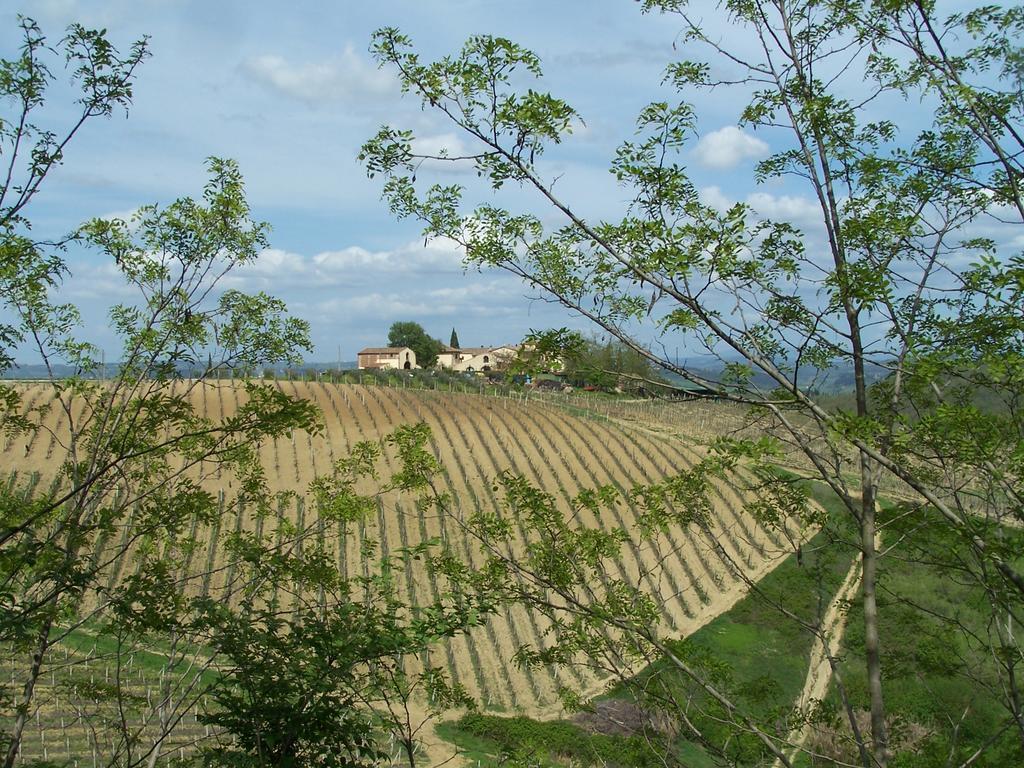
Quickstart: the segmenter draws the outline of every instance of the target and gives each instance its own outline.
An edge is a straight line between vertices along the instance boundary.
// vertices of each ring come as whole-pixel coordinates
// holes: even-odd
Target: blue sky
[[[204,178],[203,159],[213,154],[238,160],[255,216],[272,224],[271,248],[253,265],[232,277],[233,287],[272,292],[312,324],[316,360],[353,359],[359,347],[383,344],[391,322],[412,319],[446,342],[453,325],[465,346],[516,342],[531,328],[584,325],[503,272],[463,273],[460,254],[443,242],[425,245],[415,222],[395,222],[379,198],[379,181],[368,180],[356,157],[360,146],[384,121],[405,125],[435,144],[457,147],[449,128],[401,94],[391,73],[379,71],[366,51],[373,30],[389,24],[403,29],[427,58],[454,51],[472,33],[502,34],[540,54],[546,73],[543,87],[573,103],[587,124],[546,160],[545,170],[574,208],[593,216],[616,216],[626,200],[607,169],[617,143],[631,134],[635,115],[649,100],[673,98],[659,83],[666,63],[685,54],[676,19],[642,14],[631,0],[400,2],[394,0],[276,3],[254,0],[14,0],[0,12],[0,43],[4,56],[12,55],[18,42],[16,13],[32,16],[54,40],[71,21],[105,29],[122,49],[141,35],[150,35],[152,56],[141,69],[130,114],[90,123],[35,203],[31,215],[36,236],[58,236],[91,216],[128,213],[138,206],[200,193]],[[753,163],[768,154],[772,137],[735,128],[739,102],[710,94],[697,102],[701,138],[682,157],[708,199],[725,204],[737,199],[753,201],[763,214],[811,223],[815,210],[811,200],[776,183],[756,189],[751,180]],[[69,254],[74,277],[64,286],[64,298],[78,303],[87,322],[86,336],[113,353],[117,345],[105,326],[106,306],[128,298],[111,267],[90,253]],[[46,116],[61,125],[59,83]],[[513,201],[542,210],[529,195],[514,192]]]

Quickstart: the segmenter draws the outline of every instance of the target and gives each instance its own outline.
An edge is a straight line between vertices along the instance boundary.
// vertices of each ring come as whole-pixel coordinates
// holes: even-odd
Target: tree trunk
[[[863,571],[862,582],[862,600],[865,634],[865,656],[871,711],[872,749],[875,765],[884,768],[888,763],[889,750],[882,685],[881,659],[876,596],[877,568],[876,488],[867,457],[862,457],[862,473],[863,487],[861,517],[861,538]]]
[[[29,677],[24,686],[21,698],[17,708],[17,715],[11,733],[11,740],[4,761],[3,768],[12,768],[19,752],[23,732],[28,719],[35,685],[40,675],[43,662],[49,646],[49,636],[52,625],[52,617],[48,615],[44,620],[36,639],[36,647],[33,654]]]
[[[1022,750],[1024,752],[1024,709],[1022,705],[1019,687],[1016,674],[1016,668],[1019,657],[1013,635],[1013,616],[1008,612],[1006,618],[1006,637],[1003,643],[1011,651],[1004,663],[1006,667],[1009,706],[1017,728]]]

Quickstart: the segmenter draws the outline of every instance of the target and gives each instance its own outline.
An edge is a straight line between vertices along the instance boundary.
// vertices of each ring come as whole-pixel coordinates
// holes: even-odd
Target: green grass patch
[[[901,516],[898,508],[883,512],[883,544],[907,536],[896,551],[880,560],[878,596],[884,696],[899,768],[929,768],[964,762],[1004,727],[1009,716],[991,647],[997,625],[1008,617],[992,610],[992,602],[983,589],[973,582],[960,565],[971,560],[968,546],[937,513],[921,512]],[[870,707],[864,659],[864,631],[862,607],[856,603],[851,609],[844,643],[846,652],[839,668],[853,707],[866,712]],[[984,749],[972,766],[996,767],[1024,764],[1019,733],[1011,727]],[[991,527],[981,533],[989,541],[998,542],[1020,567],[1024,550],[1024,531]],[[830,692],[830,703],[839,706],[838,691]],[[834,755],[849,757],[849,748]]]
[[[483,765],[506,764],[511,760],[546,766],[569,764],[591,766],[657,768],[664,765],[658,745],[638,735],[629,737],[589,733],[567,721],[539,721],[524,717],[502,717],[488,714],[470,713],[454,723],[445,723],[437,726],[437,733],[460,747],[467,758]]]
[[[91,658],[97,659],[97,663],[115,664],[118,653],[122,656],[122,665],[126,665],[130,657],[132,668],[156,679],[166,671],[167,657],[171,649],[170,642],[154,639],[148,639],[144,648],[136,642],[135,646],[118,648],[117,639],[110,635],[95,631],[87,626],[71,630],[54,649],[57,654],[61,647],[66,647],[72,657]],[[186,649],[186,659],[176,665],[183,671],[189,669],[195,671],[193,662],[195,655],[209,657],[209,653],[201,648],[190,646]],[[219,675],[214,669],[207,669],[202,676],[202,684],[207,685],[215,683]],[[174,652],[180,656],[183,649],[179,645]]]

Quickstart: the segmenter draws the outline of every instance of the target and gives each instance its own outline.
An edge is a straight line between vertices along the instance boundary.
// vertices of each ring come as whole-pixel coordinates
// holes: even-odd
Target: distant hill
[[[815,387],[820,393],[831,394],[854,390],[854,373],[852,365],[834,366],[815,383]],[[700,362],[699,367],[688,360],[681,363],[695,374],[711,381],[720,380],[725,368],[725,362],[706,356]],[[692,383],[673,373],[659,370],[660,375],[672,385],[687,388],[694,387]],[[889,374],[887,370],[878,366],[870,366],[867,375],[869,384],[880,380]],[[753,377],[753,381],[758,387],[771,388],[774,382],[764,373],[756,372]],[[802,387],[809,385],[814,373],[809,369],[806,377],[800,382]]]

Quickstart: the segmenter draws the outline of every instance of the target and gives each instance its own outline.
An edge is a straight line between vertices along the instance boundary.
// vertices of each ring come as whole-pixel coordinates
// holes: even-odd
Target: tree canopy
[[[677,734],[721,765],[750,765],[995,766],[1024,763],[1021,621],[1024,613],[1024,263],[1016,227],[1024,223],[1023,9],[978,5],[941,15],[933,3],[865,0],[728,0],[718,7],[731,34],[719,36],[682,0],[642,0],[642,11],[669,15],[688,59],[668,62],[664,83],[677,95],[647,104],[609,164],[627,199],[619,213],[598,220],[561,195],[563,169],[546,165],[546,154],[589,117],[543,89],[541,59],[512,40],[481,34],[451,55],[427,62],[397,28],[376,33],[371,51],[433,118],[449,122],[467,151],[430,154],[405,126],[384,126],[360,153],[394,213],[464,247],[469,266],[506,269],[596,326],[611,341],[589,346],[564,328],[538,334],[529,345],[541,358],[585,350],[584,373],[643,380],[655,365],[694,392],[741,406],[744,422],[663,479],[552,495],[508,471],[493,479],[485,504],[468,514],[434,480],[442,472],[422,425],[406,425],[382,440],[355,443],[307,488],[271,494],[260,445],[322,428],[316,407],[276,386],[245,379],[233,408],[214,414],[202,407],[222,376],[301,359],[310,329],[273,296],[232,290],[225,279],[267,247],[268,225],[253,218],[237,164],[210,157],[202,194],[87,222],[54,243],[33,235],[33,200],[87,125],[131,105],[137,70],[149,54],[145,38],[121,53],[103,32],[74,25],[54,43],[26,18],[17,55],[0,63],[0,295],[0,367],[29,347],[50,370],[43,405],[0,383],[0,431],[5,437],[49,431],[57,455],[48,483],[16,474],[0,486],[0,636],[15,684],[4,688],[4,768],[13,766],[57,649],[88,633],[113,650],[114,683],[89,682],[94,711],[77,713],[104,740],[106,765],[155,767],[172,728],[191,711],[218,729],[197,760],[219,765],[370,765],[390,758],[389,740],[415,764],[414,695],[431,710],[473,704],[431,661],[430,647],[519,602],[545,617],[545,645],[520,647],[509,663],[566,667],[583,662],[618,677],[623,693],[661,725],[643,733],[656,765],[688,763]],[[746,584],[763,609],[819,642],[832,689],[825,702],[781,701],[766,675],[742,680],[731,665],[663,624],[657,606],[669,584],[657,566],[624,567],[623,556],[681,546],[697,535]],[[688,100],[697,92],[716,94],[742,131],[766,131],[775,151],[755,166],[752,181],[802,191],[815,213],[811,225],[766,215],[750,202],[711,201],[687,172],[683,156],[698,139],[699,117]],[[825,556],[851,566],[845,588],[813,592],[800,612],[712,535],[721,478],[747,493],[744,512],[790,548],[793,566],[821,586],[833,575]],[[58,300],[69,243],[100,254],[134,292],[109,312],[121,349],[115,373],[97,381],[100,352],[83,337],[79,309]],[[370,537],[387,492],[405,498],[415,519],[444,519],[441,538],[388,550]],[[419,365],[432,367],[442,346],[416,322],[395,322],[387,342],[415,350]],[[64,67],[76,92],[70,130],[50,129],[52,68]],[[428,562],[430,586],[422,605],[406,605],[397,587],[411,561]],[[142,653],[159,669],[159,689],[140,698],[120,675]],[[853,399],[837,405],[818,396],[819,384],[837,364],[853,371]],[[845,645],[835,646],[822,609],[826,599],[852,622]],[[492,187],[476,201],[457,175],[430,178],[444,166],[466,168]],[[227,552],[224,565],[193,562],[199,530]],[[342,573],[337,545],[356,526],[360,531],[359,561]],[[533,193],[544,212],[503,206],[512,187]],[[717,357],[718,367],[690,366],[669,349]],[[589,706],[567,674],[562,696],[570,708]],[[286,520],[285,505],[308,503],[315,514]],[[907,697],[897,682],[915,677],[915,695]],[[74,368],[69,379],[54,374],[58,361]],[[832,738],[809,742],[811,725]]]
[[[152,768],[169,753],[166,742],[187,715],[218,726],[196,763],[235,765],[363,765],[382,760],[390,737],[412,761],[417,728],[405,706],[421,690],[428,710],[464,701],[464,695],[437,669],[406,670],[401,660],[478,622],[489,607],[470,597],[455,602],[440,584],[436,605],[421,605],[429,620],[409,612],[396,593],[392,576],[406,556],[424,557],[431,546],[389,557],[365,548],[366,575],[348,581],[340,570],[333,547],[349,525],[373,526],[383,486],[414,500],[437,467],[421,427],[405,426],[381,444],[358,444],[308,487],[272,494],[260,450],[264,442],[321,430],[320,412],[312,402],[247,376],[260,365],[297,364],[310,346],[307,322],[289,315],[283,302],[263,293],[247,294],[226,285],[232,271],[253,262],[267,245],[268,224],[252,218],[240,170],[234,161],[209,157],[202,195],[141,207],[130,216],[91,219],[58,243],[33,240],[31,202],[84,125],[130,103],[137,69],[148,53],[143,39],[122,56],[103,32],[75,26],[53,44],[26,18],[19,55],[0,64],[0,154],[7,168],[0,186],[0,302],[11,319],[0,327],[0,368],[27,348],[45,362],[49,375],[28,398],[25,387],[0,383],[0,433],[7,437],[49,435],[53,465],[9,474],[0,485],[0,651],[11,676],[1,698],[3,766],[16,764],[31,717],[61,697],[72,696],[75,720],[90,734],[94,765]],[[58,302],[60,281],[70,272],[63,253],[70,242],[98,253],[132,293],[110,309],[110,324],[122,344],[116,366],[101,366],[101,352],[86,340],[77,307]],[[84,641],[99,647],[115,679],[41,685],[46,673],[83,661],[66,655]],[[63,105],[47,102],[53,67],[63,63],[78,89],[78,122],[64,135],[48,129],[45,121],[64,114]],[[123,678],[134,662],[156,667],[160,684],[140,697]],[[301,505],[308,497],[316,504],[317,518],[269,525],[290,502]],[[221,555],[221,564],[193,557],[202,537]],[[227,389],[235,401],[227,408],[207,407]],[[72,366],[73,376],[58,375],[58,362]],[[285,609],[279,596],[287,591],[296,603]],[[378,472],[385,455],[394,478]]]
[[[443,346],[441,342],[429,336],[420,324],[410,321],[396,321],[389,330],[388,339],[389,345],[395,347],[409,347],[415,352],[418,365],[424,368],[433,367]]]
[[[563,336],[561,342],[565,363],[563,371],[567,382],[575,386],[591,386],[606,390],[636,391],[649,391],[653,393],[667,392],[660,386],[663,381],[649,359],[616,339],[581,338],[569,347],[570,340]]]
[[[681,28],[681,49],[692,59],[669,62],[665,78],[679,99],[652,102],[638,114],[636,135],[621,142],[609,169],[630,199],[618,218],[590,219],[555,187],[560,173],[544,163],[546,151],[570,135],[582,116],[566,101],[541,89],[539,56],[507,39],[481,34],[447,57],[427,62],[397,28],[378,30],[371,49],[423,106],[458,129],[469,147],[456,158],[422,153],[411,129],[387,125],[362,148],[368,174],[384,176],[383,194],[395,215],[420,219],[426,236],[451,238],[465,247],[470,265],[506,269],[591,321],[638,355],[715,397],[743,404],[774,439],[723,439],[716,447],[723,457],[761,467],[762,492],[775,510],[797,515],[806,507],[787,491],[792,481],[767,469],[780,452],[837,493],[858,533],[847,545],[863,564],[859,599],[869,726],[863,729],[841,680],[836,679],[857,758],[865,767],[889,765],[894,749],[885,685],[887,649],[878,616],[906,594],[878,595],[890,560],[912,552],[948,578],[953,570],[992,597],[991,649],[999,682],[990,684],[1005,711],[1005,724],[967,748],[956,729],[943,731],[953,761],[969,763],[1012,730],[1024,745],[1017,667],[1024,659],[1016,630],[1024,600],[1024,579],[1018,557],[1004,548],[1000,525],[1024,521],[1021,490],[1024,380],[1021,292],[1024,258],[978,232],[982,223],[1023,223],[1020,50],[1024,11],[980,5],[943,17],[931,3],[726,1],[719,8],[731,33],[723,39],[684,1],[646,0],[643,11],[669,14]],[[734,97],[739,129],[771,131],[776,151],[756,166],[753,180],[801,187],[815,209],[815,223],[804,229],[739,202],[724,205],[708,200],[688,175],[680,157],[697,138],[697,116],[687,97],[699,91]],[[881,488],[899,488],[898,519],[931,520],[934,513],[970,554],[930,549],[912,532],[896,537],[879,521]],[[493,194],[475,205],[461,184],[430,183],[424,162],[470,166],[493,186]],[[812,392],[836,364],[853,370],[855,393],[850,408],[827,408]],[[552,211],[546,216],[502,207],[501,193],[511,186],[527,188]],[[779,762],[789,765],[791,745],[774,741],[769,729],[747,718],[735,726],[754,734]],[[680,347],[720,359],[718,369],[692,368],[666,352]],[[623,608],[613,619],[647,643],[662,642]],[[998,414],[978,409],[972,393],[982,388],[1003,404]],[[566,550],[548,553],[551,563],[584,556],[566,532]],[[920,119],[911,124],[890,119],[900,109],[913,109]],[[972,634],[947,613],[950,631]],[[753,505],[749,513],[764,517],[769,507]],[[886,373],[872,385],[872,370]]]

